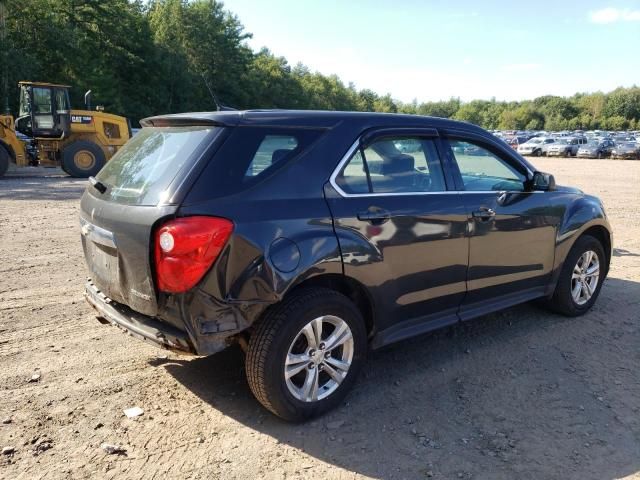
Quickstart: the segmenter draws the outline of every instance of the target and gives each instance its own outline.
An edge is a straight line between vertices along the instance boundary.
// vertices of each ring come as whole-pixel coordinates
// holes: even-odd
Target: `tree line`
[[[438,116],[468,121],[490,129],[640,129],[640,87],[619,88],[611,92],[579,93],[571,97],[545,96],[530,100],[514,102],[491,100],[462,101],[458,98],[433,102],[400,102],[387,93],[383,95],[345,83],[336,75],[323,75],[302,64],[291,65],[284,57],[277,56],[265,48],[255,53],[245,42],[251,37],[238,18],[217,0],[0,0],[6,8],[6,36],[0,39],[4,73],[8,79],[7,89],[0,83],[0,99],[8,96],[10,109],[16,113],[18,97],[16,85],[19,80],[38,80],[72,85],[72,105],[81,107],[84,92],[91,88],[95,104],[105,105],[106,111],[128,116],[135,123],[143,117],[164,113],[211,110],[216,108],[212,92],[222,104],[238,108],[286,108],[394,112]]]

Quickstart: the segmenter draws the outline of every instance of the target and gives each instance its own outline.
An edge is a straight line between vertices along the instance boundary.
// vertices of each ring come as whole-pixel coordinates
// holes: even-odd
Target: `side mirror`
[[[534,172],[533,178],[531,182],[532,190],[537,191],[552,191],[556,189],[556,184],[554,176],[550,174],[542,172]]]

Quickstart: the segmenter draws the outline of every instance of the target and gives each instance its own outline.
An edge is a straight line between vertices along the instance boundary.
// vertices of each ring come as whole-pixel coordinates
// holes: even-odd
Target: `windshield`
[[[215,127],[194,126],[190,127],[145,127],[124,145],[95,178],[107,187],[107,191],[100,198],[109,199],[119,203],[142,205],[156,205],[165,200],[164,193],[178,174],[196,161],[196,150],[219,129]]]
[[[544,139],[537,137],[529,140],[528,143],[534,144],[538,144],[542,143]]]
[[[563,145],[565,145],[569,144],[568,140],[563,138],[564,139],[559,139],[555,141],[555,143]]]

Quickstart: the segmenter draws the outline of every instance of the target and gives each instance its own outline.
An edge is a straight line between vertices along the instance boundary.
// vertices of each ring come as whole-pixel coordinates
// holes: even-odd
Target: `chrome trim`
[[[351,146],[340,161],[330,177],[329,182],[342,198],[359,197],[377,197],[400,196],[432,195],[455,194],[484,194],[491,193],[500,194],[505,191],[496,191],[492,190],[488,191],[471,191],[449,190],[434,192],[410,192],[388,193],[379,193],[353,194],[345,192],[339,187],[335,180],[337,176],[348,161],[360,145],[360,136]],[[534,191],[528,192],[514,191],[510,191],[507,193],[544,193],[544,191]]]
[[[112,248],[116,249],[116,246],[114,238],[113,233],[106,230],[93,224],[82,218],[80,218],[81,234],[87,238],[95,243],[103,245]]]

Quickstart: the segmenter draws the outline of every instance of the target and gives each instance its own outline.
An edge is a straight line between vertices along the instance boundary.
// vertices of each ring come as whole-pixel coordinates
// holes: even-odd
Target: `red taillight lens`
[[[160,291],[171,293],[179,293],[187,291],[197,284],[215,261],[232,233],[233,223],[227,219],[201,216],[193,216],[172,220],[162,225],[155,233],[155,251],[156,285]]]

